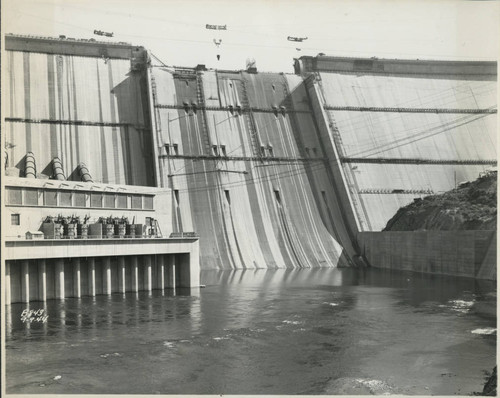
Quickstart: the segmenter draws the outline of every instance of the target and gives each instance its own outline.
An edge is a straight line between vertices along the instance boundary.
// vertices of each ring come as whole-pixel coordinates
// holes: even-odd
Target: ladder
[[[207,120],[205,99],[203,87],[203,82],[202,77],[200,72],[196,76],[196,86],[198,106],[198,111],[203,113],[200,119],[201,123],[203,135],[203,139],[205,147],[205,155],[211,155],[212,148],[208,126]]]
[[[250,140],[252,155],[254,156],[263,157],[260,149],[261,143],[258,133],[252,109],[251,109],[248,97],[246,86],[246,80],[242,75],[241,82],[242,92],[241,105],[243,109],[248,109],[247,116],[243,115],[244,119],[245,119],[247,128],[250,134]]]

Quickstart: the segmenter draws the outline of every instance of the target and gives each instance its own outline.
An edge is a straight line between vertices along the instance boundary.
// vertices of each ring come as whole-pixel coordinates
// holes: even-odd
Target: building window
[[[77,207],[86,207],[85,193],[78,192],[74,192],[73,194],[74,206]]]
[[[269,144],[268,148],[269,156],[272,157],[274,156],[273,151],[272,145],[271,147]]]
[[[153,197],[151,196],[144,196],[143,199],[144,209],[152,210],[153,208]]]
[[[117,197],[117,203],[116,207],[119,208],[124,209],[128,207],[127,204],[127,196],[123,194],[118,194]]]
[[[25,189],[24,196],[24,205],[33,206],[37,206],[38,204],[38,190],[36,189]]]
[[[142,209],[142,195],[132,195],[132,209]]]
[[[229,190],[224,190],[226,198],[228,204],[231,205],[230,195]]]
[[[170,144],[166,144],[164,145],[166,153],[168,156],[170,153]]]
[[[102,194],[100,193],[91,193],[91,207],[100,208],[102,208]]]
[[[318,154],[317,149],[318,148],[313,148],[313,152],[315,157],[317,157]]]
[[[174,153],[175,155],[179,155],[178,144],[173,144]]]
[[[115,208],[115,194],[110,193],[106,193],[102,196],[104,196],[104,207],[107,208]]]
[[[21,205],[22,203],[22,190],[19,188],[7,188],[7,203],[11,205]]]
[[[59,198],[60,202],[59,205],[65,207],[71,207],[72,205],[72,192],[70,191],[63,191],[59,192]]]
[[[222,156],[227,157],[226,146],[224,145],[219,146],[221,147]]]
[[[20,225],[20,214],[11,214],[11,225]]]
[[[57,205],[57,191],[53,190],[48,190],[44,191],[44,205],[47,206],[56,207]]]
[[[213,153],[214,156],[218,156],[218,149],[217,145],[213,145],[212,147]]]

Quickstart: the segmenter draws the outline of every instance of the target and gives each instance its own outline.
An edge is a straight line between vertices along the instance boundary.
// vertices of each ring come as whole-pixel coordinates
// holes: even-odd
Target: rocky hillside
[[[471,182],[463,183],[457,188],[442,194],[429,196],[422,199],[418,198],[412,203],[398,210],[396,214],[387,224],[384,231],[444,230],[496,230],[497,210],[497,172],[490,172]]]

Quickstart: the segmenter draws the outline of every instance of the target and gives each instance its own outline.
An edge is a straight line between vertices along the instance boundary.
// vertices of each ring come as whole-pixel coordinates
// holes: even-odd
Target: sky
[[[500,3],[496,1],[394,0],[352,0],[348,1],[332,0],[287,1],[277,0],[203,0],[51,0],[2,0],[2,33],[44,36],[60,36],[130,43],[144,46],[165,64],[190,67],[199,64],[218,69],[244,69],[248,58],[254,58],[259,71],[293,72],[293,59],[305,55],[316,55],[321,52],[327,55],[408,59],[496,60],[500,51]],[[113,32],[115,36],[110,39],[94,35],[94,30]],[[206,30],[206,24],[227,26],[227,30]],[[301,43],[288,41],[287,36],[308,37]],[[215,44],[214,39],[223,41],[218,48]]]

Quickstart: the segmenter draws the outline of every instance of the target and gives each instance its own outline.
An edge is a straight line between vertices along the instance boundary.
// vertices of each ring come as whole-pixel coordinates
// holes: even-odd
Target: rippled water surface
[[[496,285],[492,283],[462,278],[442,277],[380,270],[324,269],[300,270],[207,271],[202,273],[202,282],[207,286],[189,295],[182,290],[161,292],[105,296],[30,304],[29,309],[44,308],[49,317],[47,323],[21,322],[21,315],[27,304],[14,304],[6,308],[6,381],[8,393],[28,393],[51,394],[59,393],[266,394],[466,394],[482,390],[485,374],[495,366],[496,338]]]

